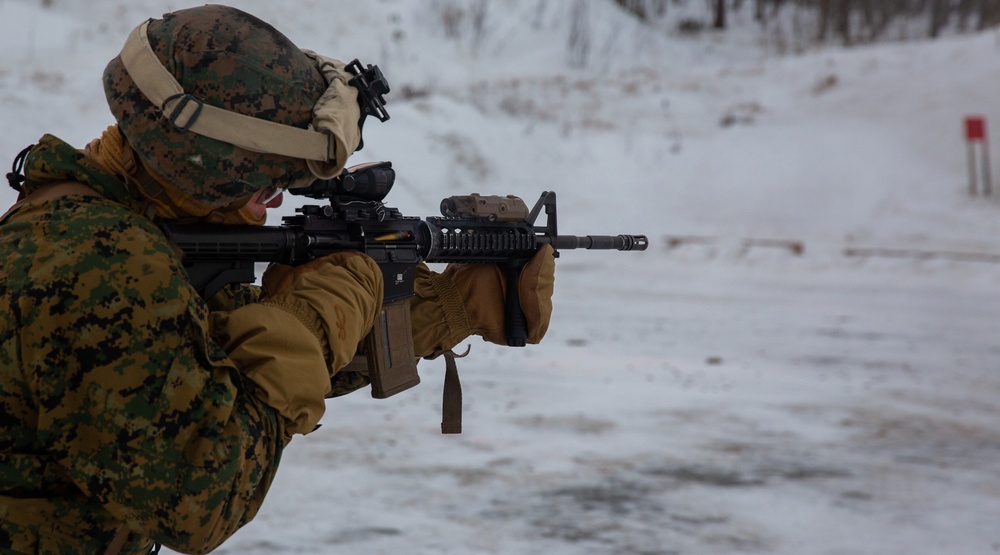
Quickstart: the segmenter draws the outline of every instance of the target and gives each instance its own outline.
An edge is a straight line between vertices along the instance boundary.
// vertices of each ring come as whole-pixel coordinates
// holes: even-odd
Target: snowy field
[[[563,234],[646,233],[653,242],[647,253],[567,252],[559,259],[553,323],[543,344],[515,350],[471,341],[471,356],[458,360],[465,393],[465,434],[439,435],[442,361],[421,363],[422,386],[381,402],[362,392],[329,402],[322,429],[291,444],[261,514],[217,553],[518,554],[1000,554],[1000,200],[970,198],[961,120],[972,113],[1000,123],[1000,32],[783,57],[761,48],[745,14],[736,14],[731,34],[685,37],[640,26],[607,2],[267,1],[233,3],[272,23],[305,48],[381,66],[393,87],[387,124],[369,123],[359,161],[392,160],[399,176],[388,203],[412,215],[434,215],[441,197],[463,193],[516,194],[532,203],[544,189],[558,192]],[[1,0],[0,153],[5,161],[47,131],[81,147],[112,121],[101,92],[100,73],[138,21],[199,2],[54,0],[48,9],[36,1]],[[466,16],[446,26],[447,6],[465,6]],[[487,4],[481,29],[469,13]],[[276,216],[291,213],[296,203],[287,201]]]

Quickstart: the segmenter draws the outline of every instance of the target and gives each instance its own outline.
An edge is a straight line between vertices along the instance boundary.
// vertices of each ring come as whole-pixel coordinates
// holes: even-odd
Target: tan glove
[[[383,279],[381,271],[371,258],[359,252],[346,251],[322,257],[296,267],[277,264],[270,265],[263,275],[261,298],[263,303],[283,309],[297,317],[317,338],[323,346],[330,376],[353,359],[359,343],[371,330],[381,307],[383,295]]]
[[[423,266],[419,267],[415,281],[415,297],[411,303],[411,314],[415,352],[424,357],[437,350],[449,350],[471,334],[479,335],[490,342],[506,346],[504,306],[506,287],[506,279],[500,267],[490,264],[450,264],[443,273],[437,274]],[[521,308],[525,316],[528,343],[536,344],[545,336],[551,316],[555,263],[552,246],[544,245],[522,269],[518,285]]]
[[[255,386],[254,394],[284,417],[286,439],[295,433],[310,433],[325,412],[325,400],[331,389],[331,374],[352,359],[359,342],[370,330],[381,306],[383,289],[381,272],[370,258],[359,253],[338,253],[295,268],[279,265],[270,266],[264,277],[263,301],[230,311],[210,313],[212,337],[225,349],[230,358]]]

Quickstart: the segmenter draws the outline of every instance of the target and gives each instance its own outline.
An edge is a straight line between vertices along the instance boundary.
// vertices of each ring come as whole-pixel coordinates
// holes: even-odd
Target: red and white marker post
[[[980,193],[984,196],[990,196],[992,192],[992,181],[990,171],[989,151],[987,138],[985,118],[980,116],[967,116],[965,120],[965,131],[968,153],[969,177],[969,192],[971,196],[976,196]],[[979,182],[980,178],[982,182],[980,186]]]

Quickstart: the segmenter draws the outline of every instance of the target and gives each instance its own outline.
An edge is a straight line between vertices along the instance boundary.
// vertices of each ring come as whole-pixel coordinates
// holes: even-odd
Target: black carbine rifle
[[[308,187],[288,191],[293,194],[330,202],[324,205],[307,205],[297,209],[298,215],[284,217],[281,226],[163,225],[166,235],[184,253],[184,264],[191,282],[206,301],[228,284],[248,284],[256,281],[255,264],[280,263],[294,266],[340,251],[360,251],[373,258],[384,277],[384,305],[372,332],[365,338],[358,355],[344,370],[366,373],[371,381],[373,398],[385,398],[419,384],[412,336],[409,300],[414,294],[415,270],[420,263],[492,263],[502,266],[506,274],[505,331],[510,346],[526,345],[526,325],[518,298],[517,279],[522,268],[544,243],[553,246],[557,258],[560,250],[587,249],[646,250],[649,241],[643,235],[593,236],[560,236],[556,229],[556,193],[546,191],[530,211],[521,198],[477,195],[453,196],[441,201],[441,217],[408,217],[382,203],[394,184],[395,174],[389,161],[353,167],[334,179],[318,180]],[[354,76],[348,82],[357,89],[360,113],[359,130],[368,115],[388,121],[384,97],[391,89],[378,67],[353,60],[345,69]],[[452,353],[448,353],[443,431],[457,434],[461,428],[461,397]],[[449,383],[456,384],[458,407],[449,402]],[[544,226],[535,223],[543,209],[547,217]]]
[[[352,167],[335,179],[319,180],[307,187],[287,191],[292,194],[330,202],[323,205],[306,205],[296,209],[297,215],[284,217],[281,226],[180,225],[171,223],[163,226],[170,240],[184,253],[184,264],[191,282],[203,298],[209,299],[228,284],[248,284],[256,281],[255,263],[278,263],[296,266],[325,255],[348,250],[363,252],[376,261],[384,276],[384,301],[380,319],[364,343],[363,353],[347,369],[368,372],[374,398],[385,398],[419,384],[411,332],[409,300],[414,294],[414,272],[419,263],[493,263],[504,268],[508,284],[516,284],[521,269],[543,244],[552,245],[558,258],[560,251],[573,249],[646,250],[649,241],[642,235],[590,236],[558,235],[555,192],[544,192],[530,212],[522,199],[512,196],[482,196],[478,194],[448,197],[441,202],[441,216],[409,217],[383,203],[394,182],[395,173],[389,161]],[[508,286],[505,307],[506,336],[510,346],[525,346],[526,328],[516,286]],[[544,210],[545,224],[536,222]]]

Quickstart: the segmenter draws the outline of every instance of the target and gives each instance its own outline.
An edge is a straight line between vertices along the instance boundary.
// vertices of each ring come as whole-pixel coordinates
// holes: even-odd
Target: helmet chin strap
[[[135,28],[128,37],[120,55],[124,67],[140,91],[161,110],[162,115],[178,130],[195,133],[254,152],[279,155],[306,160],[314,174],[322,179],[338,176],[348,157],[357,147],[360,140],[360,108],[357,102],[357,90],[347,83],[349,75],[343,70],[344,63],[303,50],[315,62],[328,87],[313,109],[314,119],[312,128],[304,129],[256,118],[211,105],[187,93],[157,57],[148,40],[147,27],[152,20],[147,20]]]

